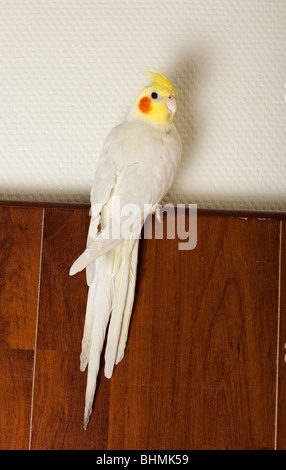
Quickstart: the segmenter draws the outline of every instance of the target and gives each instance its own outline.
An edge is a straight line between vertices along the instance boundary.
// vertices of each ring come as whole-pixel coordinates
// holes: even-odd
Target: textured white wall
[[[154,67],[166,74],[179,90],[179,107],[176,122],[183,139],[184,152],[182,164],[167,200],[173,202],[198,203],[199,207],[270,210],[286,210],[286,105],[285,101],[286,63],[286,0],[77,0],[0,0],[0,199],[9,199],[88,202],[91,183],[102,144],[109,129],[124,118],[134,97],[145,83],[145,77],[139,71]]]

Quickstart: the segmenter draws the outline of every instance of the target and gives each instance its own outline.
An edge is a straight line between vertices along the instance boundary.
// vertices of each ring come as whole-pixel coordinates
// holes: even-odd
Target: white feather
[[[112,272],[112,253],[108,253],[108,254],[100,258],[97,272],[91,288],[94,286],[95,290],[93,297],[93,312],[92,321],[89,320],[88,328],[91,328],[90,338],[88,342],[88,347],[85,346],[84,354],[88,353],[88,357],[83,357],[84,362],[88,361],[88,371],[86,393],[84,417],[84,428],[86,429],[92,409],[98,374],[100,363],[100,359],[106,333],[106,330],[110,316],[114,286]]]
[[[139,243],[139,239],[136,239],[133,246],[131,257],[129,272],[129,278],[128,289],[123,317],[122,322],[120,336],[118,344],[115,365],[123,359],[128,335],[130,321],[133,307],[135,292],[135,288],[137,268],[138,252]]]
[[[130,261],[130,252],[131,252],[135,241],[133,239],[129,240],[124,240],[121,245],[117,246],[115,250],[115,257],[120,260],[119,267],[115,266],[116,271],[114,273],[114,294],[112,302],[112,314],[108,332],[107,342],[105,354],[105,375],[108,379],[112,376],[115,363],[122,322],[126,301],[129,281]]]
[[[94,300],[97,284],[98,283],[94,280],[89,288],[88,295],[86,310],[85,319],[84,330],[82,342],[82,349],[80,357],[80,370],[83,371],[86,369],[88,362],[90,348],[92,328],[94,312]]]

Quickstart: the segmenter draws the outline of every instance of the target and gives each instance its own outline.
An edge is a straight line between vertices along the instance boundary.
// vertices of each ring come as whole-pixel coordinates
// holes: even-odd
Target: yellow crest
[[[153,86],[159,89],[164,91],[168,94],[177,96],[178,93],[170,81],[162,73],[158,71],[154,72],[150,71],[145,71],[147,72],[142,72],[149,75],[151,79],[151,86]]]

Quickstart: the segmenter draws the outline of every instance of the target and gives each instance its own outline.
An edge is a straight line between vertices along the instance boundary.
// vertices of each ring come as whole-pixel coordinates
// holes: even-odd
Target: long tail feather
[[[126,240],[113,251],[115,251],[114,260],[114,264],[115,270],[119,265],[117,272],[113,272],[115,276],[114,297],[112,303],[112,313],[109,326],[107,342],[105,354],[105,375],[108,379],[112,376],[115,363],[121,328],[122,321],[127,295],[129,278],[130,258],[130,252],[135,242],[133,238],[132,240]],[[119,259],[119,263],[115,262]]]
[[[88,267],[87,272],[87,279],[89,286],[86,314],[80,361],[80,368],[83,372],[88,365],[84,418],[84,429],[87,427],[92,410],[101,356],[108,323],[111,313],[105,356],[105,374],[109,379],[112,375],[114,366],[123,358],[127,339],[130,320],[134,298],[139,238],[141,224],[138,224],[133,237],[128,239],[105,239],[98,237],[90,242],[86,250],[75,262],[71,268],[70,273],[72,275],[81,270]]]
[[[136,279],[137,267],[138,255],[139,239],[136,239],[131,253],[131,258],[129,272],[129,282],[127,296],[123,316],[120,335],[117,351],[115,365],[123,359],[128,335],[129,327],[133,306],[134,300]]]
[[[86,310],[85,319],[84,330],[82,342],[82,349],[80,357],[80,370],[83,371],[86,369],[88,362],[90,348],[92,328],[94,312],[94,300],[96,289],[96,282],[92,282],[89,288],[88,295]]]
[[[107,327],[110,315],[113,292],[112,261],[112,257],[113,253],[108,253],[99,260],[97,273],[91,287],[92,288],[95,283],[95,291],[93,297],[93,311],[92,326],[89,315],[87,328],[91,327],[90,340],[90,345],[87,349],[88,355],[88,371],[86,393],[84,419],[84,428],[86,429],[91,414],[100,363],[100,359],[105,337]],[[83,367],[86,361],[83,354]],[[88,329],[86,334],[89,338]]]

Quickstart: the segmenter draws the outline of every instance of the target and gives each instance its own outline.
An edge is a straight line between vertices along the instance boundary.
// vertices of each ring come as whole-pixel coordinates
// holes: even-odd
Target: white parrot
[[[139,236],[147,215],[154,211],[172,184],[182,153],[181,139],[173,122],[173,117],[176,111],[176,100],[177,92],[171,83],[162,73],[148,72],[152,82],[140,92],[135,101],[126,121],[112,129],[103,145],[91,191],[91,217],[86,250],[73,264],[70,270],[71,276],[85,268],[89,288],[80,362],[80,368],[83,372],[88,365],[84,420],[85,430],[91,415],[102,351],[108,323],[109,323],[105,355],[105,376],[110,379],[115,364],[122,360],[125,350],[134,298],[137,264]]]

